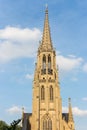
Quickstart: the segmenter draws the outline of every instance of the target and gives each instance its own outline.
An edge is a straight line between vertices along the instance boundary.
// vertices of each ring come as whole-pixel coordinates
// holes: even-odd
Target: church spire
[[[43,50],[47,51],[52,50],[53,47],[52,46],[51,36],[50,31],[49,21],[48,14],[48,6],[46,6],[45,15],[44,27],[43,32],[42,41],[41,42],[40,49]]]
[[[69,100],[69,121],[73,121],[73,117],[72,110],[71,102],[71,98],[67,99]]]

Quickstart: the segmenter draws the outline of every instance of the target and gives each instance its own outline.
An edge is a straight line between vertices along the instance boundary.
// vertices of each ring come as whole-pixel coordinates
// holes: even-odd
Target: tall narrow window
[[[53,88],[54,87],[50,86],[50,99],[52,102],[53,98]]]
[[[45,89],[43,85],[41,88],[41,100],[44,100],[45,98]]]
[[[50,119],[44,119],[43,122],[43,130],[52,130],[52,120]]]
[[[44,54],[42,60],[42,65],[41,74],[46,74],[46,56]]]
[[[52,56],[48,55],[48,69],[51,69],[51,57]]]
[[[48,130],[52,130],[52,122],[49,118],[48,123]]]
[[[47,120],[43,120],[43,130],[47,130]]]
[[[47,56],[43,55],[42,64],[42,69],[46,69],[46,57]]]

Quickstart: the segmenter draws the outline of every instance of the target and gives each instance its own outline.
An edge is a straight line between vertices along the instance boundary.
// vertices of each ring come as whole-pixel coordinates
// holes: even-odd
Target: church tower
[[[62,128],[61,124],[62,118],[62,109],[61,102],[60,89],[59,85],[58,72],[56,64],[56,54],[52,44],[51,36],[50,31],[48,16],[48,8],[46,8],[45,15],[44,27],[43,32],[42,40],[38,49],[37,60],[35,71],[34,79],[33,90],[33,108],[32,117],[33,119],[32,130],[61,130]]]
[[[22,130],[74,130],[74,124],[72,110],[70,97],[69,100],[69,109],[68,113],[62,113],[62,102],[60,94],[60,90],[58,74],[58,70],[56,64],[56,53],[53,47],[51,37],[49,22],[48,15],[48,8],[46,8],[45,13],[45,17],[43,33],[42,40],[40,43],[38,50],[37,57],[37,62],[35,68],[34,78],[33,85],[33,89],[32,108],[32,113],[26,113],[23,111],[22,123],[23,125]]]

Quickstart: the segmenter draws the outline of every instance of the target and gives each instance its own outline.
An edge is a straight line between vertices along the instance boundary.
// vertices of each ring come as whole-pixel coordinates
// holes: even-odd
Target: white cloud
[[[78,116],[87,116],[87,110],[82,110],[77,107],[73,107],[72,109],[73,113],[73,115]],[[67,113],[68,112],[68,108],[67,107],[63,107],[62,111],[63,109],[63,112]]]
[[[8,26],[5,28],[0,30],[0,39],[2,40],[3,39],[13,41],[17,42],[15,41],[23,42],[28,41],[32,40],[31,41],[36,39],[40,37],[39,36],[41,33],[39,29],[35,28],[31,29],[27,28],[23,28],[13,27]]]
[[[71,54],[67,56],[71,58],[76,58],[76,56]]]
[[[83,67],[83,71],[87,73],[87,62]]]
[[[85,97],[81,99],[84,101],[87,101],[87,97]]]
[[[12,107],[6,110],[9,114],[18,114],[22,113],[22,108],[18,106],[12,106]]]
[[[57,63],[59,67],[59,70],[63,72],[69,72],[75,69],[80,68],[81,65],[83,61],[83,59],[79,57],[71,56],[65,57],[62,55],[58,55],[57,58]]]
[[[0,63],[4,63],[9,61],[12,60],[19,58],[27,57],[31,57],[35,56],[36,52],[38,47],[39,41],[41,38],[41,31],[39,29],[35,28],[32,29],[26,28],[13,27],[7,26],[6,28],[2,29],[0,29]],[[79,69],[81,67],[83,60],[81,57],[77,57],[74,55],[68,55],[67,57],[63,56],[60,52],[57,52],[57,63],[59,66],[59,71],[63,73],[65,73],[73,71],[75,69]],[[85,72],[87,72],[87,64],[85,64],[84,67],[82,67]],[[28,78],[32,78],[28,75],[27,76]]]
[[[39,29],[35,28],[31,29],[27,28],[23,28],[11,27],[7,27],[5,28],[0,30],[0,62],[5,62],[9,61],[13,59],[24,57],[33,57],[37,50],[37,47],[39,43],[39,41],[41,37],[41,31]]]
[[[75,82],[78,81],[78,78],[74,77],[71,79],[71,80]]]
[[[77,116],[87,116],[87,110],[82,110],[77,107],[74,107],[73,110],[73,114]]]
[[[67,113],[68,112],[68,108],[67,107],[63,107],[62,109],[63,113]]]
[[[26,74],[25,77],[27,79],[33,79],[33,74]]]

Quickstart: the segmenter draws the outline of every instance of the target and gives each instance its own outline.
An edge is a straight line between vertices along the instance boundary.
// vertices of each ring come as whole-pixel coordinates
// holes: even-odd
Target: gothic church
[[[69,99],[69,104],[68,113],[62,113],[62,102],[60,94],[60,88],[58,75],[58,71],[56,63],[56,53],[53,47],[52,41],[51,38],[49,23],[48,14],[48,8],[46,8],[45,13],[45,17],[43,33],[42,40],[38,49],[37,60],[34,77],[33,86],[33,94],[32,113],[25,113],[23,110],[22,125],[22,130],[74,130],[74,122],[72,112],[72,110],[70,98]]]

